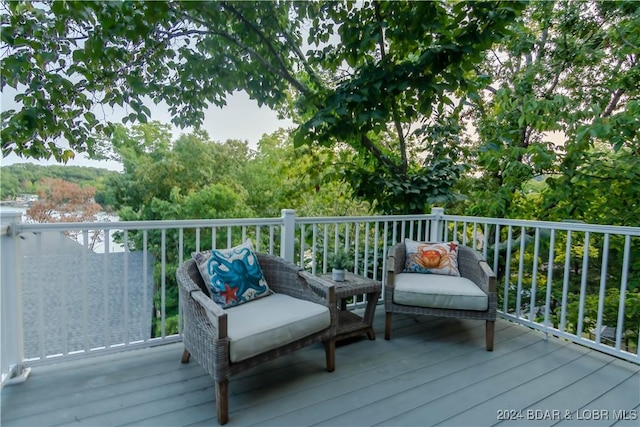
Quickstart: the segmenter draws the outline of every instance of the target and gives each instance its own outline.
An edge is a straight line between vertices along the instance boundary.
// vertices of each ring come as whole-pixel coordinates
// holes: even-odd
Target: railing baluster
[[[359,241],[360,233],[360,223],[354,223],[355,232],[354,253],[355,251],[353,273],[357,275],[359,274],[359,249],[360,239]]]
[[[162,229],[161,234],[161,298],[161,337],[164,338],[166,337],[166,229]]]
[[[531,293],[530,304],[529,321],[533,322],[535,319],[536,299],[537,291],[537,283],[538,261],[539,249],[540,233],[540,229],[536,227],[535,231],[534,244],[534,250],[532,272],[532,278]]]
[[[311,265],[312,271],[313,274],[317,274],[317,261],[316,263],[317,255],[317,244],[318,232],[318,228],[317,224],[314,223],[312,229],[313,234],[312,241],[313,239],[312,246],[312,261]]]
[[[128,239],[128,230],[124,230],[124,234],[123,241],[125,249],[124,254],[124,287],[123,285],[124,291],[123,301],[124,307],[124,322],[123,326],[124,336],[124,344],[130,344],[129,329],[129,271],[129,262]]]
[[[484,227],[482,248],[482,252],[483,256],[486,259],[488,255],[488,244],[489,228],[489,224],[485,222]]]
[[[565,332],[568,291],[570,271],[571,251],[572,237],[572,233],[570,229],[567,233],[567,240],[565,250],[565,261],[563,283],[562,299],[561,310],[560,325],[559,330]]]
[[[474,222],[473,225],[473,229],[472,234],[473,244],[472,246],[474,250],[477,250],[478,248],[477,229],[477,222]]]
[[[183,228],[179,228],[178,235],[178,262],[180,265],[183,261],[184,247],[184,230]]]
[[[301,223],[300,228],[300,246],[299,261],[299,265],[303,267],[304,269],[305,265],[304,253],[305,249],[305,225]]]
[[[275,249],[274,247],[275,241],[275,226],[271,225],[269,228],[269,254],[273,254]]]
[[[328,267],[329,245],[329,224],[325,222],[323,229],[323,269],[322,271],[325,275],[328,271]]]
[[[625,239],[621,278],[620,301],[619,305],[616,332],[616,336],[615,349],[619,351],[621,349],[622,333],[624,329],[625,308],[629,266],[630,261],[631,243],[631,238],[628,234]],[[640,349],[638,349],[637,354],[640,354]]]
[[[105,239],[104,252],[102,257],[103,259],[103,288],[104,324],[104,330],[103,345],[106,349],[110,347],[110,338],[109,315],[109,259],[108,261],[109,253],[109,244],[110,238],[109,231],[105,229]]]
[[[60,322],[61,338],[62,342],[56,343],[61,346],[60,353],[63,355],[68,355],[69,351],[68,345],[69,337],[67,328],[69,321],[68,296],[67,287],[73,282],[70,275],[71,269],[65,269],[61,277],[64,277],[64,281],[60,284],[61,286],[59,290],[60,306],[60,316],[63,320]],[[64,241],[65,237],[64,232],[58,232],[58,243],[59,247],[64,247]]]
[[[466,225],[469,224],[465,221],[464,220],[463,225],[462,244],[466,246],[467,246],[468,242],[467,235],[468,229],[467,231],[468,226]]]
[[[505,273],[504,280],[503,311],[505,314],[508,313],[508,294],[510,283],[510,274],[511,254],[512,232],[512,226],[508,226],[507,248],[506,252]]]
[[[147,291],[148,285],[147,285],[149,277],[148,276],[148,269],[149,265],[148,260],[148,231],[145,229],[143,232],[143,269],[143,279],[144,285],[143,294],[144,298],[143,307],[143,313],[150,313],[150,308],[147,304],[148,298],[149,296]],[[145,332],[144,337],[145,342],[148,342],[147,334]],[[152,311],[151,313],[152,317],[154,314]]]
[[[392,238],[392,242],[390,243],[394,244],[398,242],[399,242],[397,238],[397,221],[393,221]],[[386,227],[388,223],[385,223],[385,227]]]
[[[494,250],[494,255],[493,270],[496,274],[498,273],[499,251],[500,237],[501,229],[500,225],[496,225],[495,237]]]
[[[90,351],[90,339],[88,327],[89,325],[89,309],[88,286],[88,260],[87,260],[89,252],[89,234],[88,230],[83,230],[84,250],[82,252],[82,275],[83,313],[83,320],[82,324],[83,334],[83,347],[85,352]]]
[[[345,223],[345,236],[344,249],[349,250],[350,246],[350,223]]]
[[[453,231],[453,238],[452,240],[458,241],[459,243],[460,239],[458,235],[458,223],[459,222],[455,221],[452,223],[454,224]]]
[[[580,290],[578,318],[577,329],[576,333],[577,337],[582,337],[584,321],[584,312],[587,289],[588,267],[589,255],[590,235],[587,230],[584,237],[584,246],[583,255],[582,270]]]
[[[521,309],[522,299],[521,301],[522,293],[522,288],[524,271],[524,267],[526,232],[525,227],[521,227],[520,234],[520,243],[518,269],[518,278],[516,300],[516,308],[515,313],[516,317],[521,317]]]
[[[378,252],[379,246],[378,239],[380,239],[380,224],[377,220],[373,229],[373,273],[371,276],[374,280],[378,280]]]
[[[601,333],[603,322],[605,292],[607,281],[608,260],[609,254],[609,243],[610,237],[609,233],[605,233],[602,254],[601,272],[599,294],[597,318],[595,339],[596,343],[601,343]]]
[[[370,225],[368,222],[363,224],[365,228],[364,249],[363,276],[365,277],[369,277],[368,271],[369,261],[369,241]]]
[[[550,317],[551,296],[552,288],[553,271],[555,256],[555,229],[551,229],[549,249],[548,267],[546,288],[545,307],[544,326],[546,334],[549,327]]]

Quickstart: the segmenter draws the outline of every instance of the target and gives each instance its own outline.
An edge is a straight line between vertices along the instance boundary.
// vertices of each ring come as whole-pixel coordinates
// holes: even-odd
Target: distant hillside
[[[109,181],[118,176],[119,172],[93,167],[54,165],[44,166],[28,163],[3,166],[0,172],[0,200],[12,200],[20,194],[37,194],[40,181],[44,178],[56,178],[75,183],[81,186],[94,186],[97,190],[96,201],[104,206],[109,204]]]

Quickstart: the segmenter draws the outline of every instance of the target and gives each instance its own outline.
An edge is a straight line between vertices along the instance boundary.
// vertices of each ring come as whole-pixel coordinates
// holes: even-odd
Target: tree
[[[10,200],[15,198],[19,194],[20,184],[18,177],[12,174],[8,174],[3,167],[2,175],[0,181],[0,200]]]
[[[79,222],[97,222],[101,206],[94,201],[95,187],[81,187],[77,184],[59,179],[48,178],[41,181],[38,201],[34,202],[26,212],[27,220],[40,223]],[[95,231],[89,235],[88,248],[93,249],[96,244],[102,241],[102,231]],[[80,232],[67,231],[66,234],[77,240],[80,238]]]
[[[604,218],[590,207],[594,194],[605,194],[613,188],[626,188],[621,195],[608,203],[622,202],[613,210],[623,214],[619,216],[604,215],[608,224],[636,225],[640,207],[635,203],[627,216],[628,202],[638,200],[640,195],[638,186],[640,146],[640,87],[637,83],[640,78],[640,36],[637,30],[640,25],[640,4],[632,1],[602,2],[534,1],[513,25],[513,33],[489,52],[479,72],[487,76],[487,83],[478,86],[478,94],[469,98],[472,104],[468,114],[478,133],[474,157],[468,161],[478,165],[473,174],[482,176],[471,184],[467,213],[495,217],[514,217],[544,219],[580,219],[601,224]],[[545,178],[548,185],[543,191],[536,210],[521,204],[526,195],[523,189],[533,178]],[[561,143],[554,142],[553,136],[561,138]]]
[[[82,187],[90,186],[95,188],[94,200],[102,206],[103,210],[108,208],[112,203],[108,189],[104,187],[107,177],[117,176],[117,172],[99,168],[89,167],[52,165],[44,166],[27,163],[17,163],[12,165],[2,166],[0,185],[2,199],[11,198],[21,193],[32,194],[37,194],[40,182],[46,178],[55,178],[74,183]]]
[[[467,161],[477,166],[461,188],[468,196],[467,201],[457,207],[459,213],[493,217],[526,218],[540,220],[578,220],[592,223],[637,226],[640,213],[640,155],[639,123],[640,89],[638,85],[640,6],[637,2],[606,2],[532,2],[513,25],[513,33],[489,51],[480,71],[488,77],[485,84],[480,80],[477,95],[469,96],[470,106],[466,116],[478,132],[478,139],[471,142],[473,156]],[[609,248],[610,281],[619,283],[623,264],[623,240],[612,239]],[[628,301],[636,301],[640,264],[633,261],[629,267]],[[580,274],[574,274],[569,281],[570,301],[580,292]],[[553,284],[552,317],[560,314],[561,301],[555,293],[562,285]],[[591,274],[586,293],[597,293],[599,285],[596,274]],[[598,250],[591,250],[589,265],[599,265]],[[638,260],[640,248],[634,243],[631,247],[631,260]],[[556,253],[563,253],[563,238],[557,238]],[[602,249],[602,239],[592,238],[590,245]],[[607,298],[607,310],[617,312],[617,307]],[[528,236],[518,236],[517,230],[513,239],[532,239]],[[561,144],[553,141],[553,135],[562,137]],[[574,248],[579,248],[578,237],[574,235]],[[487,240],[494,243],[496,236],[490,235]],[[500,259],[499,269],[504,269],[504,261]],[[539,265],[545,265],[545,260],[539,259]],[[504,244],[506,235],[499,240]],[[532,251],[532,243],[526,249]]]
[[[113,134],[114,126],[95,116],[99,105],[126,107],[128,113],[122,121],[147,121],[150,115],[145,99],[167,103],[176,126],[197,125],[203,121],[203,110],[208,104],[224,105],[226,95],[242,89],[252,98],[300,123],[295,143],[330,146],[346,142],[359,158],[346,177],[357,195],[385,211],[422,212],[426,204],[451,198],[451,188],[460,172],[456,143],[460,110],[466,93],[478,76],[474,69],[482,58],[481,53],[508,33],[507,27],[524,6],[524,2],[338,2],[220,2],[201,3],[191,2],[7,2],[2,18],[3,88],[18,90],[19,108],[2,112],[3,154],[13,152],[38,158],[52,156],[65,161],[76,151],[95,152],[96,140],[93,130]],[[63,136],[71,147],[65,150],[55,144]]]
[[[263,135],[258,144],[256,152],[252,154],[237,177],[247,192],[249,205],[260,217],[278,217],[283,208],[294,208],[298,216],[321,216],[360,215],[370,213],[370,206],[366,203],[359,203],[349,196],[353,193],[348,183],[343,182],[345,165],[354,162],[353,154],[349,151],[319,147],[312,150],[308,145],[293,147],[291,134],[281,129],[269,135]]]

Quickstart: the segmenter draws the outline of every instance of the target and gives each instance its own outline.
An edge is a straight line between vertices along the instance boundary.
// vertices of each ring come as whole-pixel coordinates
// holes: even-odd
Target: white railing
[[[550,222],[469,217],[442,215],[442,240],[454,239],[483,253],[498,276],[499,308],[502,317],[571,341],[640,364],[638,332],[640,328],[640,228],[596,225],[574,222]]]
[[[417,240],[457,240],[482,252],[498,274],[501,316],[539,330],[638,363],[638,324],[629,324],[633,310],[626,310],[630,302],[637,301],[639,282],[640,228],[466,217],[445,215],[442,209],[435,208],[429,215],[351,217],[297,218],[293,210],[283,210],[281,218],[48,224],[24,224],[15,218],[3,218],[2,257],[3,382],[25,367],[47,362],[179,340],[175,268],[195,251],[234,246],[250,237],[258,251],[280,255],[318,274],[327,273],[329,255],[339,248],[349,248],[354,258],[354,273],[383,281],[387,250],[392,245],[406,238]],[[91,250],[90,243],[97,232],[104,242],[100,254]],[[620,302],[612,315],[611,298]],[[615,327],[611,342],[607,332]],[[68,238],[74,234],[81,245]]]

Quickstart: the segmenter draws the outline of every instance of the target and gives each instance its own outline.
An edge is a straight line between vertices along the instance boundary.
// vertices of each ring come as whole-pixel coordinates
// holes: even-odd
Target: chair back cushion
[[[417,274],[413,273],[400,273],[395,276],[395,285],[393,295],[393,302],[400,305],[431,308],[484,311],[488,310],[488,296],[473,282],[467,278],[450,276]]]
[[[192,254],[204,281],[209,285],[212,299],[223,308],[235,306],[257,298],[269,295],[270,290],[265,279],[252,245],[251,239],[247,239],[244,243],[232,248],[220,250],[210,250],[202,252],[196,252]]]
[[[437,274],[455,276],[460,276],[458,265],[458,242],[453,242],[439,243],[419,242],[409,239],[405,239],[405,262],[404,271],[414,273]]]
[[[330,313],[327,307],[308,301],[295,298],[285,294],[275,293],[267,298],[257,299],[249,303],[236,306],[226,309],[228,324],[228,336],[230,340],[230,362],[238,362],[306,337],[329,327],[331,322]]]

